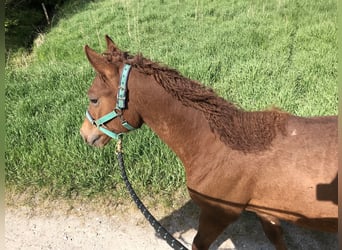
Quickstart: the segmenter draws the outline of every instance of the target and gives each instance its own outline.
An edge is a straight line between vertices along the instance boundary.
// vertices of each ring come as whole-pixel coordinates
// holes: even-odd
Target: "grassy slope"
[[[260,1],[179,1],[128,1],[110,0],[87,3],[83,1],[71,1],[60,14],[59,21],[44,38],[42,45],[35,47],[28,66],[23,66],[13,59],[6,69],[6,183],[8,188],[42,190],[50,195],[68,197],[80,194],[84,196],[116,191],[117,195],[122,193],[121,183],[114,153],[114,142],[103,149],[94,149],[84,144],[78,134],[87,104],[86,92],[95,74],[84,56],[83,47],[86,43],[100,52],[105,49],[104,35],[109,34],[122,49],[142,53],[147,57],[176,68],[185,75],[213,87],[219,94],[249,110],[258,110],[274,105],[298,115],[307,116],[337,114],[337,72],[336,1]],[[173,154],[148,128],[144,128],[125,137],[126,162],[133,184],[144,194],[163,191],[169,193],[184,185],[183,167]]]

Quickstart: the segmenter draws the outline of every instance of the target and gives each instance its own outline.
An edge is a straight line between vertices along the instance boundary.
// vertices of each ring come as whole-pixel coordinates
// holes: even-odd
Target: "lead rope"
[[[123,157],[122,146],[122,142],[120,138],[117,142],[117,145],[116,152],[118,160],[121,173],[121,176],[125,183],[126,187],[128,190],[133,200],[134,201],[141,212],[159,235],[174,249],[179,250],[187,250],[187,248],[170,234],[155,218],[148,210],[145,206],[141,201],[133,189],[130,182],[129,181],[125,170]]]

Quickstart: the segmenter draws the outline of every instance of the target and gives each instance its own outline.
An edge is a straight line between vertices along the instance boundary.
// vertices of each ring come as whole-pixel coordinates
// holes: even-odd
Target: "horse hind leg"
[[[257,217],[258,216],[260,220],[264,231],[268,239],[270,240],[277,250],[287,250],[286,244],[283,237],[283,233],[280,222],[276,217],[260,213],[257,213]]]
[[[215,240],[224,230],[228,225],[234,221],[239,217],[239,213],[228,214],[222,210],[216,209],[210,208],[212,209],[201,209],[199,223],[198,231],[194,239],[192,246],[192,250],[207,250],[210,246]]]

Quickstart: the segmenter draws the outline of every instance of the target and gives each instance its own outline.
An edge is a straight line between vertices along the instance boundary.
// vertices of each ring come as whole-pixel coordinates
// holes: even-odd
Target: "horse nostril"
[[[101,135],[94,135],[90,137],[88,141],[89,144],[92,145],[93,145],[99,140],[100,136]]]

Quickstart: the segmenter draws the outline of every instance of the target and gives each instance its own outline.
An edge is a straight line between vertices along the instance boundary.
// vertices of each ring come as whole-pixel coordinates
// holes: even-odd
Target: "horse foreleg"
[[[198,231],[194,239],[192,246],[192,250],[207,250],[214,241],[223,231],[228,225],[234,221],[239,217],[238,213],[227,214],[227,213],[218,209],[208,208],[210,209],[201,209],[199,223]]]
[[[276,248],[278,250],[285,250],[287,249],[286,244],[283,237],[283,233],[280,222],[277,218],[272,216],[260,213],[257,213],[258,216],[261,222],[263,229],[265,233],[268,238]]]

